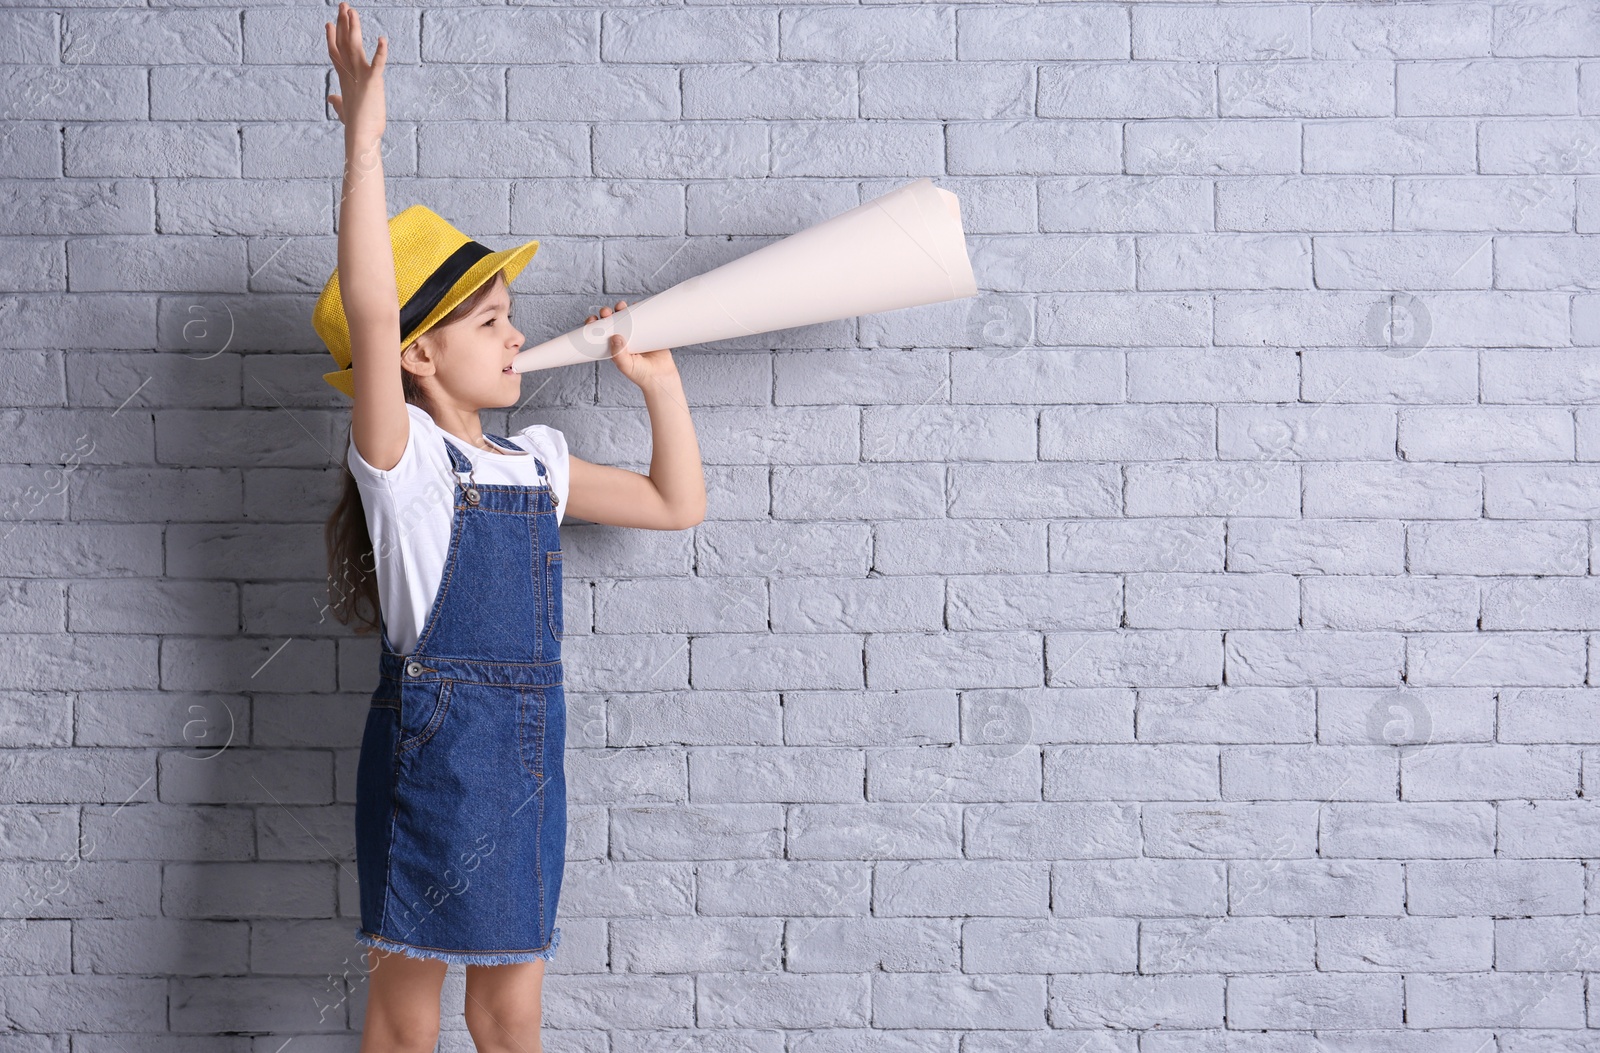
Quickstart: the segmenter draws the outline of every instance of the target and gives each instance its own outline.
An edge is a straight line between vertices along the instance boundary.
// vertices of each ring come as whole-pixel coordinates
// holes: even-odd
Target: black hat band
[[[403,346],[414,329],[422,323],[431,312],[475,263],[493,251],[475,240],[469,240],[463,244],[439,265],[405,303],[399,312]]]

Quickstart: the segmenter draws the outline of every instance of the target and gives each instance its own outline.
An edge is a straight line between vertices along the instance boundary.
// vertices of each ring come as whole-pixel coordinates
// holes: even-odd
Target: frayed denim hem
[[[449,963],[467,965],[494,965],[520,963],[536,959],[551,960],[561,941],[561,929],[557,926],[553,928],[550,944],[545,949],[535,951],[483,952],[452,951],[419,947],[371,935],[360,928],[356,929],[356,940],[360,944],[382,950],[397,952],[411,958],[441,960]]]

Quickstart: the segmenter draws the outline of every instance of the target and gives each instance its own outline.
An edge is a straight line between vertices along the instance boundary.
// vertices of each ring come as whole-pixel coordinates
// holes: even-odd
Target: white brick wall
[[[363,7],[367,40],[389,40],[389,212],[421,200],[490,245],[544,242],[516,289],[530,341],[562,332],[603,302],[640,298],[925,175],[960,195],[980,297],[679,352],[712,491],[706,523],[678,534],[567,524],[570,833],[562,952],[545,989],[548,1049],[1136,1053],[1572,1052],[1600,1047],[1600,586],[1600,12],[1590,0],[1032,3],[602,4],[546,6]],[[308,318],[334,258],[341,129],[327,109],[326,6],[43,8],[18,0],[0,17],[0,374],[5,379],[0,556],[0,994],[9,1051],[355,1050],[367,994],[354,944],[353,774],[377,648],[325,617],[321,525],[332,505],[348,417]],[[552,423],[586,459],[646,469],[648,429],[637,391],[605,365],[532,375],[527,406],[486,426]],[[470,1050],[452,971],[442,1051]]]

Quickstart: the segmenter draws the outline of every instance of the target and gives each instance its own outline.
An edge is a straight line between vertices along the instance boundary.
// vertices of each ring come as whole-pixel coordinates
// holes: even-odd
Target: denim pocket
[[[520,700],[518,725],[520,756],[525,769],[536,777],[543,777],[546,768],[544,754],[545,733],[548,720],[548,688],[540,686],[530,686],[519,689]]]
[[[558,640],[563,637],[564,625],[563,596],[563,553],[559,550],[547,552],[546,566],[547,620],[550,632]]]
[[[402,754],[418,748],[429,740],[439,728],[449,707],[453,680],[446,679],[438,681],[414,681],[403,684],[401,694],[401,732],[396,752]]]

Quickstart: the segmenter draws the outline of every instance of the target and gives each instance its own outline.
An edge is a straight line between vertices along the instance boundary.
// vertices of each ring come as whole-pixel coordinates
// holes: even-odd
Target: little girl
[[[326,37],[343,93],[328,98],[345,127],[346,158],[338,230],[338,265],[314,308],[313,323],[341,367],[325,379],[353,399],[344,493],[327,529],[335,614],[347,624],[365,603],[364,623],[381,634],[380,678],[368,711],[356,776],[356,846],[361,922],[356,939],[367,948],[371,984],[361,1052],[432,1050],[439,1034],[441,985],[450,961],[466,965],[466,1021],[477,1049],[540,1053],[541,979],[561,937],[555,922],[565,858],[566,818],[561,519],[568,511],[594,523],[681,530],[703,521],[706,490],[693,426],[670,349],[630,354],[621,335],[610,338],[613,366],[642,389],[654,435],[649,476],[570,457],[562,432],[536,424],[505,438],[482,431],[479,411],[518,404],[522,377],[508,368],[524,337],[511,323],[510,282],[537,250],[537,241],[495,253],[418,204],[387,220],[380,145],[386,119],[382,77],[388,43],[381,37],[368,64],[356,13],[344,2]]]

